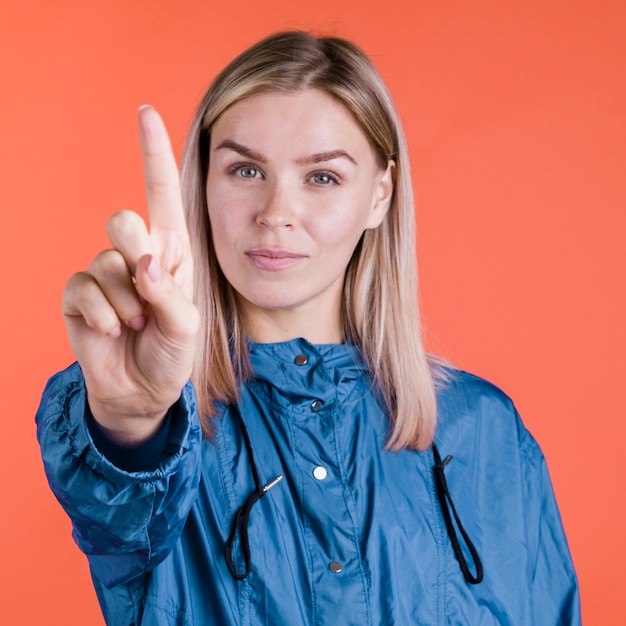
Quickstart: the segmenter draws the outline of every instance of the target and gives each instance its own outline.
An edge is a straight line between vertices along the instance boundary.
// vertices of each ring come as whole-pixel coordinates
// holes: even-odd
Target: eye
[[[257,168],[250,166],[244,166],[238,168],[239,175],[244,178],[255,178],[260,174]]]
[[[263,173],[256,165],[248,163],[234,163],[227,168],[227,175],[234,177],[238,177],[248,179],[263,178]]]
[[[334,175],[328,172],[317,172],[311,175],[311,181],[317,185],[326,186],[340,183],[339,182],[338,178]]]

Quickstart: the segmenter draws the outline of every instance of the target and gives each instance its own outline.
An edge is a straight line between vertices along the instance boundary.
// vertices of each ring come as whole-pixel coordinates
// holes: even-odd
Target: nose
[[[256,217],[257,224],[271,229],[282,228],[293,228],[294,222],[293,206],[294,196],[288,190],[286,185],[275,181],[271,186],[269,186]]]

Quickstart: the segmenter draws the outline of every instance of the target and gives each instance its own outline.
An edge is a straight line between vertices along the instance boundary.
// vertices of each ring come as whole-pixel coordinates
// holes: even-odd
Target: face
[[[247,332],[254,340],[262,342],[279,341],[301,336],[318,343],[342,341],[341,304],[345,271],[352,254],[364,230],[378,227],[389,207],[393,189],[393,163],[381,170],[365,135],[344,106],[322,91],[312,89],[291,93],[266,93],[252,96],[233,105],[220,116],[212,128],[209,167],[206,190],[215,251],[222,271],[236,292]]]

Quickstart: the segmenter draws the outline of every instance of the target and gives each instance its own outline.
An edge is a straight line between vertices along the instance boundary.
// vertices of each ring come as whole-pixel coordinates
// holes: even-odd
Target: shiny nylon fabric
[[[543,456],[505,395],[487,382],[459,371],[449,371],[449,381],[438,391],[439,419],[436,441],[442,456],[454,455],[444,472],[459,515],[483,562],[486,578],[477,586],[465,582],[446,532],[434,485],[432,452],[384,451],[388,424],[357,351],[349,345],[314,346],[302,339],[279,344],[249,345],[255,379],[242,386],[240,406],[263,484],[282,474],[285,478],[254,505],[249,522],[251,573],[244,581],[235,581],[228,571],[223,550],[236,512],[254,489],[250,461],[233,407],[223,407],[213,442],[201,439],[192,386],[187,386],[173,416],[167,456],[155,471],[128,473],[113,466],[94,447],[84,422],[85,394],[81,372],[76,364],[50,380],[38,416],[38,432],[50,485],[73,521],[76,542],[89,558],[94,582],[108,625],[221,624],[313,625],[580,624],[577,584]],[[313,475],[315,467],[324,467],[328,474],[322,481]],[[244,569],[237,543],[234,562],[238,570]],[[330,562],[341,563],[341,573],[330,571]],[[307,356],[306,364],[296,365],[298,355]]]

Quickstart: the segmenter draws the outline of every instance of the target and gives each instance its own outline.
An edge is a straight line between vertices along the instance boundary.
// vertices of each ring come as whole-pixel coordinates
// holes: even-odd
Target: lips
[[[294,265],[306,257],[290,251],[282,250],[260,249],[254,249],[246,252],[247,256],[255,266],[263,270],[270,271],[278,271],[286,269]]]

